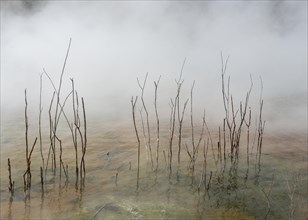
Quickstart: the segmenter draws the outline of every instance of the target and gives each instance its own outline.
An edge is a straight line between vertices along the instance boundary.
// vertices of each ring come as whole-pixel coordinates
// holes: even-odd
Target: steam
[[[226,56],[230,55],[228,72],[231,76],[231,91],[238,99],[243,99],[250,84],[250,73],[254,81],[252,98],[259,100],[260,90],[260,75],[264,84],[263,96],[265,100],[264,111],[268,126],[279,127],[284,126],[292,129],[307,130],[307,1],[231,2],[220,1],[188,2],[114,2],[96,1],[92,2],[82,1],[1,1],[1,115],[5,118],[12,118],[14,114],[22,114],[24,88],[28,88],[29,108],[37,109],[39,93],[39,76],[44,68],[55,81],[59,78],[69,38],[73,38],[65,76],[67,83],[62,85],[68,90],[70,89],[70,78],[74,78],[79,94],[85,98],[88,117],[117,118],[127,119],[130,115],[130,99],[132,95],[139,95],[136,77],[143,78],[149,73],[147,88],[147,105],[153,105],[154,89],[153,81],[162,75],[159,91],[159,102],[161,114],[168,111],[168,99],[174,96],[176,86],[174,80],[179,76],[183,60],[187,58],[184,70],[183,101],[189,94],[190,87],[195,79],[195,97],[196,109],[205,109],[210,120],[221,118],[222,102],[221,96],[220,51]],[[44,81],[45,107],[49,100],[52,89],[46,77]]]

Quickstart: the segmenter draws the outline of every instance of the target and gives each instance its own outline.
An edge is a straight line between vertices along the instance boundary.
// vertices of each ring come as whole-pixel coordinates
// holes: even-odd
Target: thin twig
[[[138,78],[137,79],[138,84],[141,90],[141,99],[144,111],[145,111],[146,115],[147,133],[147,138],[146,145],[150,153],[151,164],[152,170],[153,168],[153,160],[151,146],[150,125],[149,127],[149,116],[148,111],[145,104],[144,99],[144,92],[148,75],[148,73],[147,73],[145,78],[143,84],[141,85]],[[144,134],[144,138],[146,139],[146,137]]]
[[[137,177],[137,191],[139,187],[139,180],[140,164],[140,141],[137,128],[136,123],[135,112],[135,108],[138,97],[136,95],[136,98],[132,97],[131,102],[132,108],[132,112],[134,127],[136,136],[138,143],[138,160]]]
[[[95,218],[98,214],[100,212],[105,208],[107,204],[103,205],[95,214],[91,219],[94,220]]]
[[[157,104],[157,91],[161,76],[160,76],[158,80],[157,81],[156,83],[154,80],[155,90],[155,102],[154,100],[155,111],[157,126],[157,139],[156,156],[156,171],[158,168],[159,150],[160,142],[160,123],[158,115]]]

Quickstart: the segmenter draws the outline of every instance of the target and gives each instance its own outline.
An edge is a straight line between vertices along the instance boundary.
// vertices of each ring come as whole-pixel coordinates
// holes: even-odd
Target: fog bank
[[[179,77],[183,61],[186,58],[183,74],[182,102],[189,98],[191,85],[195,79],[194,102],[196,112],[201,114],[204,108],[208,119],[213,122],[223,118],[223,105],[221,95],[221,51],[225,57],[230,56],[226,73],[231,76],[231,92],[237,101],[244,100],[246,91],[250,88],[250,74],[254,83],[251,99],[254,106],[258,103],[260,94],[260,76],[263,81],[264,117],[269,128],[307,131],[307,1],[258,1],[244,2],[240,1],[168,2],[144,2],[140,1],[122,2],[96,1],[1,1],[1,119],[15,118],[15,114],[23,114],[24,102],[24,88],[28,90],[29,108],[35,116],[38,111],[39,89],[39,76],[45,69],[57,85],[60,76],[69,39],[73,39],[63,80],[63,100],[70,89],[70,78],[74,78],[76,88],[81,96],[85,99],[88,117],[99,117],[107,119],[121,119],[126,120],[131,116],[130,97],[141,94],[136,79],[143,79],[147,72],[146,104],[153,107],[154,97],[154,82],[161,76],[159,88],[159,106],[161,115],[168,115],[170,97],[174,98],[176,91],[175,79]],[[46,115],[53,89],[48,79],[44,74],[43,83],[44,111]]]

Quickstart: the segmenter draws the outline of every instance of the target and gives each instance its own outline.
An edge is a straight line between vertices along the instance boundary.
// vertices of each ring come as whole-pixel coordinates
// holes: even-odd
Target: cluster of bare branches
[[[86,152],[87,144],[87,137],[86,132],[87,126],[86,119],[86,115],[84,103],[84,99],[82,97],[81,100],[83,116],[83,133],[82,131],[80,115],[79,111],[80,107],[79,103],[78,92],[75,90],[74,81],[71,77],[72,91],[71,90],[72,98],[72,103],[74,119],[72,123],[71,124],[66,116],[65,117],[68,125],[71,132],[75,153],[75,161],[76,183],[76,187],[78,187],[79,174],[80,174],[80,178],[81,186],[85,185],[84,184],[84,178],[86,173],[85,170],[85,162],[84,160]],[[81,151],[82,155],[81,156],[80,162],[79,164],[78,153],[78,146],[79,142],[81,146]]]
[[[207,166],[207,156],[209,144],[209,137],[207,140],[207,143],[204,139],[203,150],[203,165],[200,181],[198,187],[198,191],[200,191],[201,187],[202,183],[203,184],[205,189],[207,189],[207,183],[206,185],[207,178],[206,174]],[[208,187],[209,189],[209,185],[208,183]],[[209,176],[212,176],[212,172],[211,175]]]
[[[65,175],[66,181],[67,184],[68,178],[68,165],[65,166],[62,157],[62,143],[61,139],[57,136],[57,129],[61,114],[63,115],[68,126],[70,130],[73,144],[75,152],[75,162],[76,184],[76,188],[78,188],[79,179],[80,181],[81,190],[84,185],[84,181],[86,173],[85,162],[85,157],[87,145],[87,140],[86,129],[87,131],[86,115],[83,96],[81,99],[83,122],[83,129],[80,114],[80,100],[77,92],[74,85],[74,80],[71,78],[72,89],[61,104],[60,99],[60,94],[62,86],[63,76],[70,48],[71,40],[70,40],[61,74],[58,90],[55,85],[48,73],[44,70],[45,75],[47,76],[54,89],[53,96],[50,103],[49,113],[50,131],[50,147],[48,155],[47,164],[45,168],[45,175],[46,175],[50,153],[52,152],[52,169],[54,176],[56,173],[56,140],[59,144],[60,154],[59,153],[60,171],[60,183],[61,185],[62,169]],[[70,121],[67,115],[64,110],[65,105],[67,101],[71,95],[72,97],[73,122]],[[56,96],[56,104],[54,116],[54,121],[52,116],[51,111],[53,105],[55,94]],[[78,149],[79,143],[81,150],[81,158],[79,161],[78,154]]]
[[[289,208],[289,214],[288,219],[294,219],[294,215],[296,207],[295,200],[295,196],[297,192],[299,185],[301,181],[300,170],[298,173],[293,175],[292,178],[293,184],[290,184],[289,180],[286,177],[286,181],[288,190],[288,197],[290,201]]]
[[[181,159],[181,151],[183,143],[183,125],[184,117],[189,98],[187,98],[181,105],[180,93],[181,95],[181,89],[184,81],[182,78],[185,61],[184,59],[179,78],[175,79],[176,87],[176,92],[175,97],[170,99],[170,111],[169,134],[167,151],[168,155],[168,162],[167,159],[165,149],[163,151],[166,167],[168,164],[168,168],[170,175],[172,172],[173,156],[174,152],[175,140],[177,143],[177,162],[179,167]],[[153,159],[151,145],[151,134],[149,122],[149,113],[145,104],[144,95],[145,87],[148,75],[147,73],[142,84],[137,77],[138,84],[141,91],[141,110],[140,108],[141,127],[147,155],[147,159],[151,161],[152,169],[153,167]],[[206,125],[205,119],[205,115],[203,115],[201,133],[197,143],[195,140],[195,133],[193,117],[193,90],[195,82],[194,82],[191,89],[190,105],[191,111],[190,119],[191,123],[191,149],[185,141],[187,155],[189,156],[190,162],[188,166],[194,176],[194,169],[197,159],[199,147],[204,137],[204,129]],[[155,90],[154,91],[154,107],[156,119],[156,171],[158,168],[160,140],[160,122],[158,114],[157,99],[158,87],[161,77],[156,81],[154,81]],[[138,143],[138,164],[137,179],[139,179],[140,147],[140,143],[139,134],[137,129],[135,112],[136,110],[137,97],[131,100],[133,115],[133,120]],[[143,111],[146,115],[146,119],[143,118]]]
[[[186,101],[184,103],[182,110],[180,110],[180,91],[184,80],[182,80],[183,71],[186,60],[187,59],[185,59],[182,65],[180,76],[178,80],[175,80],[177,87],[177,92],[175,100],[176,105],[177,109],[178,121],[178,164],[180,164],[181,156],[182,139],[182,135],[183,121],[186,108],[187,104],[189,100],[187,98]]]
[[[228,59],[225,61],[221,53],[221,63],[222,67],[221,71],[222,95],[224,112],[223,125],[218,127],[218,136],[217,147],[214,147],[212,136],[205,119],[205,112],[203,115],[199,138],[196,141],[196,131],[194,123],[193,100],[193,93],[195,82],[193,82],[190,93],[190,97],[182,101],[181,96],[181,91],[184,81],[182,77],[184,65],[186,60],[184,60],[181,70],[179,78],[175,79],[176,87],[176,92],[174,97],[170,99],[169,133],[168,144],[163,152],[165,160],[165,164],[170,174],[172,173],[174,146],[177,145],[177,157],[178,169],[180,166],[182,145],[184,145],[188,158],[188,170],[194,180],[198,154],[201,143],[204,143],[203,152],[203,166],[198,189],[199,191],[203,183],[205,187],[205,190],[209,190],[212,179],[212,170],[210,177],[206,179],[207,156],[208,148],[211,147],[213,159],[217,169],[221,168],[216,172],[218,184],[222,182],[227,160],[231,162],[230,171],[230,179],[236,181],[239,156],[242,133],[246,131],[246,138],[247,142],[246,147],[246,158],[248,167],[246,175],[247,179],[250,159],[249,155],[250,149],[250,135],[252,116],[252,112],[249,101],[253,85],[252,77],[250,75],[250,86],[246,94],[244,101],[239,102],[238,108],[236,107],[233,96],[230,91],[230,76],[226,79],[226,74]],[[151,131],[149,123],[149,113],[145,103],[144,94],[148,73],[147,73],[142,84],[137,77],[138,84],[141,91],[141,104],[140,115],[144,142],[146,147],[147,159],[151,161],[152,169],[153,167],[153,159],[151,145]],[[155,90],[154,91],[154,107],[156,119],[156,141],[157,145],[156,150],[156,170],[158,170],[158,160],[160,141],[160,122],[158,113],[157,101],[158,97],[157,93],[160,76],[158,81],[154,81]],[[257,157],[256,161],[260,163],[262,143],[265,122],[262,117],[263,100],[260,99],[259,123],[257,130],[258,134],[257,153]],[[185,111],[190,100],[190,123],[191,133],[190,142],[183,138],[183,127],[184,117],[187,115]],[[137,97],[132,99],[133,120],[138,143],[138,160],[137,189],[139,184],[140,160],[140,141],[136,123],[135,109],[137,101]],[[146,119],[142,116],[145,112]]]
[[[171,175],[172,169],[172,165],[173,145],[173,141],[175,134],[176,119],[176,115],[177,115],[178,121],[178,135],[177,133],[178,141],[178,156],[177,160],[179,166],[180,162],[181,155],[182,139],[182,135],[183,121],[186,108],[187,104],[189,100],[187,98],[184,104],[182,110],[180,108],[180,95],[182,86],[184,82],[182,78],[184,66],[186,61],[186,58],[185,58],[182,65],[179,78],[175,79],[176,87],[176,94],[174,100],[171,97],[170,102],[171,113],[170,118],[170,127],[169,132],[170,130],[169,141],[169,149],[168,153],[169,163],[169,171]]]
[[[271,210],[270,196],[272,191],[272,187],[274,182],[274,175],[273,173],[272,178],[268,191],[269,192],[265,192],[265,190],[263,189],[261,189],[267,201],[267,205],[268,209],[265,216],[265,218],[266,220]]]
[[[65,184],[68,184],[68,165],[64,163],[62,156],[63,156],[63,142],[58,132],[59,122],[62,117],[63,116],[67,123],[70,130],[71,130],[73,145],[75,149],[76,159],[76,188],[80,179],[81,190],[84,185],[84,181],[86,173],[85,160],[87,145],[87,126],[84,99],[81,97],[81,102],[82,114],[79,113],[79,102],[78,93],[75,91],[73,78],[72,80],[72,89],[62,102],[62,98],[61,91],[63,78],[72,40],[70,39],[61,74],[58,87],[56,87],[49,74],[43,68],[43,74],[40,75],[39,105],[38,128],[38,138],[36,137],[30,149],[28,135],[29,131],[28,112],[27,90],[25,90],[25,109],[24,113],[25,121],[25,142],[26,170],[23,175],[24,183],[24,191],[28,196],[30,192],[32,174],[31,171],[31,157],[38,139],[39,139],[40,153],[42,164],[40,167],[40,174],[42,189],[43,190],[48,168],[50,167],[53,176],[56,176],[57,169],[59,168],[60,187],[61,184],[62,172],[65,176]],[[43,110],[42,103],[43,75],[46,75],[50,82],[54,90],[50,103],[48,112],[49,120],[49,148],[47,157],[47,161],[45,161],[43,145],[42,130],[42,114]],[[73,97],[73,109],[74,119],[71,123],[64,109],[64,108],[70,95]],[[12,183],[11,174],[11,170],[10,159],[8,159],[9,183],[9,190],[12,194],[14,191],[14,180]],[[78,161],[78,147],[80,148],[81,154],[81,159]]]
[[[171,111],[170,120],[168,152],[168,165],[170,174],[172,170],[173,150],[174,138],[177,137],[178,139],[178,150],[177,154],[178,165],[180,162],[181,155],[182,137],[182,129],[185,110],[188,102],[188,98],[184,104],[183,109],[181,109],[180,104],[180,96],[181,88],[183,83],[182,76],[185,60],[184,60],[179,78],[175,80],[177,88],[175,98],[170,100],[170,105]],[[149,113],[144,99],[144,95],[148,74],[147,73],[143,82],[141,83],[137,77],[138,85],[141,91],[141,107],[139,111],[141,120],[142,130],[143,137],[147,155],[147,160],[150,160],[152,169],[153,169],[154,165],[152,152],[151,141],[151,134],[149,120]],[[154,91],[154,104],[156,120],[156,171],[158,168],[158,164],[160,141],[160,122],[158,114],[157,99],[158,87],[161,77],[156,81],[154,81],[155,90]],[[135,100],[132,104],[134,106],[133,111],[135,107],[137,100],[137,96]],[[178,121],[178,133],[176,136],[176,127],[177,123]],[[144,112],[146,116],[145,121],[143,116]],[[163,151],[165,159],[166,159],[165,151]],[[136,119],[134,119],[134,123],[136,123]]]
[[[225,83],[225,77],[228,60],[228,57],[225,62],[221,53],[222,71],[221,69],[222,75],[221,73],[222,79],[222,92],[225,115],[224,122],[227,126],[229,134],[230,145],[231,151],[231,162],[238,160],[240,141],[241,137],[242,127],[244,123],[249,127],[250,125],[250,119],[246,120],[246,118],[248,107],[249,99],[251,92],[253,84],[251,78],[251,83],[249,91],[246,94],[246,99],[243,105],[241,101],[238,109],[234,108],[233,96],[230,93],[230,75],[228,78],[227,85],[227,89]],[[249,118],[251,117],[251,113],[249,113]],[[239,112],[239,117],[238,115]]]
[[[191,95],[190,99],[191,107],[191,112],[190,116],[191,122],[191,142],[192,148],[190,151],[187,145],[187,143],[185,144],[187,153],[189,157],[190,160],[189,165],[188,167],[192,174],[192,178],[193,180],[195,169],[195,165],[197,160],[199,148],[201,142],[203,138],[204,132],[204,128],[206,123],[205,120],[205,112],[204,110],[203,118],[203,122],[199,139],[196,145],[195,140],[194,134],[195,132],[194,128],[193,113],[193,91],[195,83],[196,82],[194,82],[191,88]],[[206,158],[205,159],[206,161]]]

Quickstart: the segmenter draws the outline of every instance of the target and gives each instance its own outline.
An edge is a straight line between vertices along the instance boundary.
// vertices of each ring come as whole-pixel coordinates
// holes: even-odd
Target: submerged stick
[[[294,203],[294,197],[296,194],[297,189],[298,191],[298,185],[300,182],[301,181],[300,176],[300,172],[299,170],[298,174],[294,175],[293,178],[293,183],[292,188],[290,185],[288,179],[286,179],[287,186],[288,190],[288,194],[287,194],[289,198],[290,202],[289,209],[289,219],[294,219],[294,214],[296,206]]]
[[[40,167],[40,177],[42,190],[43,192],[44,186],[44,182],[43,171],[43,167]]]
[[[167,165],[167,162],[165,150],[163,150],[164,159],[165,163],[165,169]]]
[[[98,214],[100,212],[105,208],[107,204],[103,205],[95,214],[91,219],[94,220],[95,218]]]
[[[15,182],[13,181],[12,183],[11,174],[11,167],[10,160],[8,157],[8,165],[9,179],[9,188],[8,186],[9,191],[11,194],[12,196],[14,193],[14,186]]]
[[[209,191],[212,177],[212,172],[211,170],[209,179],[208,184],[206,190]]]
[[[222,156],[221,141],[221,130],[219,125],[219,133],[218,148],[218,157],[220,161],[220,165],[222,162]]]
[[[224,151],[224,163],[226,160],[226,119],[224,119],[223,126],[223,130],[224,144],[223,143]]]
[[[272,174],[272,177],[271,184],[270,184],[268,192],[266,193],[264,189],[261,189],[261,190],[264,194],[266,198],[267,202],[268,209],[266,214],[264,218],[267,219],[268,215],[269,214],[271,209],[270,200],[270,195],[271,193],[274,180],[274,174]]]

